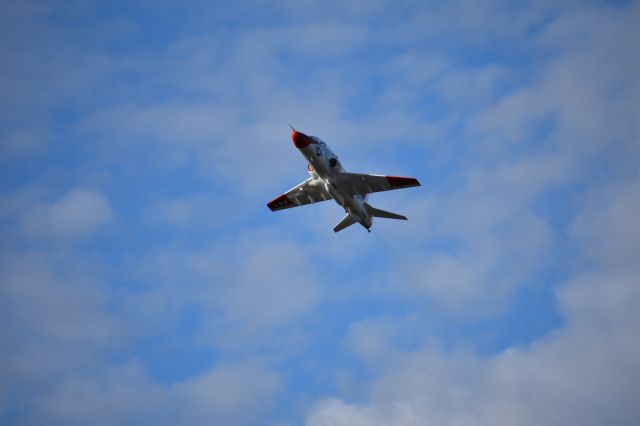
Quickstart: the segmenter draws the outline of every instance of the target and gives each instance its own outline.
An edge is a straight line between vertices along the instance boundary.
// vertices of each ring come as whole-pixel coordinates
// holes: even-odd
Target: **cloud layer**
[[[0,230],[0,424],[288,424],[329,425],[518,424],[636,424],[638,417],[640,295],[636,254],[640,252],[639,193],[640,56],[635,53],[640,12],[637,2],[427,2],[271,2],[244,1],[224,6],[202,2],[153,4],[142,0],[125,7],[103,2],[3,2],[0,13],[0,103],[4,111],[0,120]],[[342,211],[330,203],[271,214],[263,204],[306,177],[305,166],[288,139],[287,122],[327,140],[350,171],[417,176],[425,187],[371,196],[375,206],[408,214],[409,222],[377,221],[371,236],[353,227],[335,236],[331,231]]]

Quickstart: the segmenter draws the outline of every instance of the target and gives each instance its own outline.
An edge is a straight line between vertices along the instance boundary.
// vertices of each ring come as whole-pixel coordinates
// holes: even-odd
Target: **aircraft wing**
[[[271,201],[267,205],[272,211],[276,211],[285,209],[332,199],[332,197],[327,191],[324,185],[324,183],[316,179],[310,178],[303,182]]]
[[[369,193],[420,186],[419,181],[415,178],[366,174],[346,173],[342,173],[339,179],[344,189],[352,195],[365,195]]]

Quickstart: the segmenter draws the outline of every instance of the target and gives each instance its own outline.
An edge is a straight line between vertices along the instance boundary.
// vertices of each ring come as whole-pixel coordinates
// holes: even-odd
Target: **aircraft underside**
[[[407,220],[405,216],[374,208],[368,204],[367,200],[370,193],[420,186],[418,180],[414,178],[366,174],[347,173],[337,158],[321,139],[293,130],[292,137],[294,144],[309,163],[307,168],[311,177],[304,181],[267,204],[272,211],[276,211],[333,199],[345,210],[346,216],[334,227],[334,231],[338,232],[358,222],[370,232],[374,217]]]

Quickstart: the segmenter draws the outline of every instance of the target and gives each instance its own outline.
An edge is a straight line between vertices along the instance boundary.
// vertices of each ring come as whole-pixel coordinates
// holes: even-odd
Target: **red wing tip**
[[[294,205],[294,203],[285,195],[287,194],[283,194],[275,199],[268,203],[267,206],[273,211],[288,207],[289,206]]]
[[[386,176],[386,178],[391,187],[406,186],[419,186],[421,185],[417,179],[413,178],[402,177],[392,176]]]

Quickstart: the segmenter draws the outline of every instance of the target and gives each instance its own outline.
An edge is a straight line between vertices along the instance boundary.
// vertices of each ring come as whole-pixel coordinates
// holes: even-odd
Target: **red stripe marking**
[[[285,195],[287,194],[283,194],[270,202],[267,205],[272,211],[284,208],[295,204]]]
[[[390,176],[386,176],[387,181],[389,182],[390,186],[394,187],[403,186],[419,186],[420,184],[417,179],[413,178],[402,177]]]

